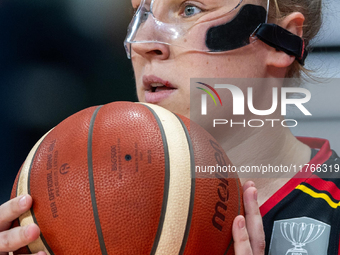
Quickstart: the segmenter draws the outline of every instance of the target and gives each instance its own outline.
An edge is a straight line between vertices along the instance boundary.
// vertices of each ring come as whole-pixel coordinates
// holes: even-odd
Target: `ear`
[[[305,19],[304,15],[302,13],[298,12],[294,12],[279,21],[278,25],[291,32],[292,33],[301,37],[303,36],[303,26]],[[284,68],[288,67],[295,61],[295,57],[294,56],[290,56],[287,54],[281,51],[275,50],[277,49],[272,48],[268,58],[267,65],[279,68]]]

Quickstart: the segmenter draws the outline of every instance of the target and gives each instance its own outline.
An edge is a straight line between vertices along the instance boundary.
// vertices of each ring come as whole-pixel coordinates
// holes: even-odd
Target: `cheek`
[[[131,60],[133,68],[135,75],[136,76],[141,73],[143,66],[143,62],[142,64],[141,58],[134,56],[133,56]]]
[[[266,50],[255,42],[254,44],[244,47],[240,49],[219,54],[206,54],[202,53],[196,54],[191,54],[179,61],[180,69],[185,76],[189,76],[191,78],[244,78],[261,77],[265,76],[266,68],[265,60],[268,53]]]
[[[133,59],[132,60],[132,64],[134,72],[135,81],[136,91],[137,89],[137,94],[139,101],[143,102],[144,100],[144,93],[142,93],[143,84],[142,79],[143,66],[140,61]]]

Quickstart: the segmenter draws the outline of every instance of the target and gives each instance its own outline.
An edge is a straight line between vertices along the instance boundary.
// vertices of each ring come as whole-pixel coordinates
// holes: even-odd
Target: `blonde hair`
[[[290,14],[294,12],[300,12],[305,16],[305,20],[303,28],[303,38],[305,42],[307,50],[311,40],[315,37],[321,28],[322,20],[321,7],[322,9],[322,0],[270,0],[269,20],[275,23],[284,18]],[[294,61],[294,62],[288,69],[286,76],[288,78],[300,78],[302,72],[309,76],[311,71],[303,67],[298,61]]]

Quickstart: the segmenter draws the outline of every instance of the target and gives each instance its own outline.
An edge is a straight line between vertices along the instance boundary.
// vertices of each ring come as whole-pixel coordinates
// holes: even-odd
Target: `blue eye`
[[[144,7],[140,9],[139,12],[140,19],[141,23],[142,23],[146,22],[150,13],[150,11],[149,11],[145,8]]]
[[[203,11],[199,8],[195,6],[191,5],[186,5],[188,6],[185,6],[184,12],[184,16],[186,17],[190,17],[202,12]]]

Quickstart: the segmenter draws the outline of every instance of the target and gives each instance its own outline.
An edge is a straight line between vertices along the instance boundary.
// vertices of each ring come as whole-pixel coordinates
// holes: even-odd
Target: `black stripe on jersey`
[[[304,182],[300,184],[303,185],[307,187],[315,192],[321,194],[319,193],[323,193],[325,194],[335,203],[339,203],[340,201],[340,200],[336,200],[328,191],[324,190],[319,190],[314,187],[311,185],[307,183]]]

